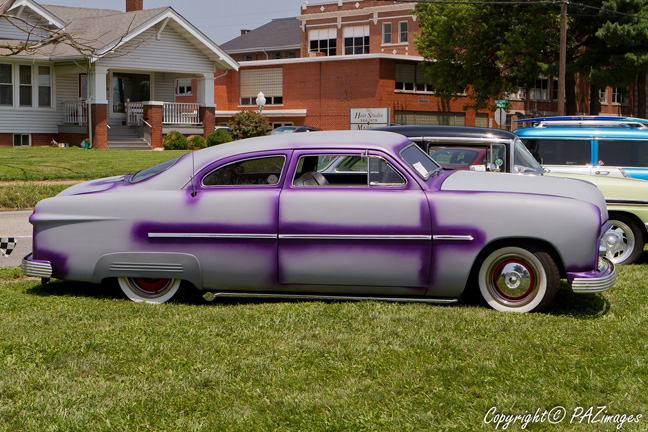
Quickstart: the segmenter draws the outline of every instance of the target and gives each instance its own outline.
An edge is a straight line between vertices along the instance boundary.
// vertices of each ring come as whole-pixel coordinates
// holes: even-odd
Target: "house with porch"
[[[3,3],[0,20],[0,145],[17,147],[47,145],[53,140],[78,145],[87,137],[96,148],[161,148],[163,134],[170,130],[206,136],[214,130],[215,120],[214,80],[216,70],[220,76],[238,70],[238,63],[172,8],[143,9],[143,0],[125,0],[125,11],[42,5],[32,0],[14,0]],[[191,94],[191,102],[187,102],[187,93]]]

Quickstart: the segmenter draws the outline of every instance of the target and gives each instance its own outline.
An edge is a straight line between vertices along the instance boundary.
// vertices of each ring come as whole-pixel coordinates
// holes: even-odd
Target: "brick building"
[[[420,64],[423,60],[413,42],[419,28],[416,15],[412,14],[414,3],[367,0],[338,0],[319,3],[302,3],[298,17],[275,20],[255,30],[243,30],[242,35],[220,46],[240,63],[240,70],[222,74],[215,80],[216,124],[224,124],[239,110],[256,110],[255,97],[261,90],[267,99],[263,112],[275,127],[288,124],[316,126],[325,129],[348,129],[350,108],[390,108],[391,122],[402,124],[430,124],[498,127],[490,110],[463,110],[467,97],[446,103],[437,98],[424,77]],[[523,92],[509,96],[507,127],[511,128],[512,120],[523,117],[557,114],[557,83],[554,79],[540,77],[528,100]],[[600,94],[603,114],[628,114],[632,112],[632,98],[623,97],[619,89],[607,89]],[[589,86],[582,82],[577,90],[578,110],[585,113],[588,108]]]

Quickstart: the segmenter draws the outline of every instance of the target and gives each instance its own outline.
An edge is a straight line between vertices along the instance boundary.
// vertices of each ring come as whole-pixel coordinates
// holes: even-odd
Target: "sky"
[[[293,17],[298,15],[303,0],[144,0],[144,8],[149,9],[170,6],[216,43],[222,44],[240,35],[240,29],[254,29],[263,25],[275,18]],[[39,4],[108,9],[125,10],[126,0],[36,0]],[[322,0],[310,1],[310,3],[315,3]]]

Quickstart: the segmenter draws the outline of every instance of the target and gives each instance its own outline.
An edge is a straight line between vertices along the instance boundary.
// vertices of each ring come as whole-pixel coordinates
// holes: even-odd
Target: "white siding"
[[[108,56],[98,62],[98,66],[116,69],[128,69],[174,71],[181,72],[185,71],[209,73],[214,71],[214,66],[202,52],[174,30],[168,27],[163,31],[160,41],[156,39],[156,29],[150,29],[127,44],[116,53]]]
[[[0,18],[0,39],[26,40],[28,37],[33,40],[35,39],[34,35],[41,35],[46,33],[39,29],[35,29],[26,25],[21,21],[17,19],[12,22],[21,28],[15,26],[5,18]],[[27,19],[28,23],[33,26],[47,26],[48,22],[43,20],[38,22],[38,17],[32,16],[22,18]],[[32,34],[28,35],[31,30]]]
[[[159,73],[155,73],[155,77],[154,80],[155,84],[154,93],[154,98],[156,101],[171,102],[175,102],[175,79],[170,79],[167,75],[169,74]]]

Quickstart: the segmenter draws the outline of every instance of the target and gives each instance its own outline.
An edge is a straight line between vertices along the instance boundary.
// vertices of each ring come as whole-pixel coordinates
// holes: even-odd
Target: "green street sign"
[[[505,99],[501,100],[494,100],[496,107],[501,108],[505,108],[507,105],[509,101],[510,100]]]

